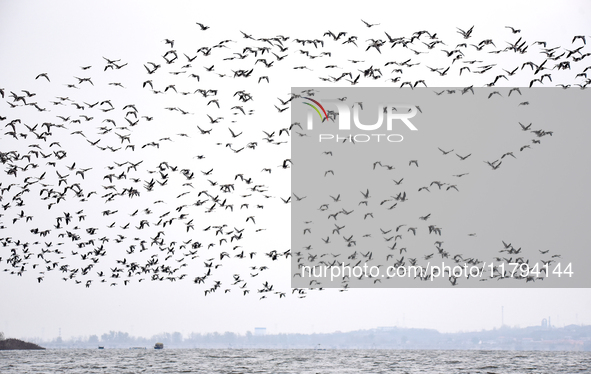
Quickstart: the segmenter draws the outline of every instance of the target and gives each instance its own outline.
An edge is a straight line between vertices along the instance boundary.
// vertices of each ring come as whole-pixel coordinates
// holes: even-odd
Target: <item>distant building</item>
[[[257,336],[262,336],[266,335],[266,328],[264,327],[256,327],[254,330],[254,335]]]
[[[543,320],[542,318],[541,327],[543,328],[547,328],[548,326],[548,322],[546,318],[544,318]]]

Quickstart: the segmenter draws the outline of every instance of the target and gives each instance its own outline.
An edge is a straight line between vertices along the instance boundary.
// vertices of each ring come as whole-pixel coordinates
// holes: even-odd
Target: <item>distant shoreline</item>
[[[329,346],[320,348],[297,346],[236,346],[232,347],[216,346],[173,346],[165,349],[166,351],[177,350],[200,350],[223,351],[233,350],[238,351],[266,350],[269,351],[288,351],[292,350],[311,351],[319,352],[324,351],[406,351],[439,351],[486,352],[544,352],[548,353],[565,352],[587,352],[591,351],[588,347],[566,348],[562,346],[529,347],[482,347],[478,348],[474,347],[467,347],[463,348],[459,347],[412,347],[407,348],[399,347],[351,347]],[[122,351],[131,350],[154,351],[162,351],[159,349],[155,350],[149,347],[137,347],[115,346],[113,347],[106,347],[100,351]],[[80,350],[97,351],[100,349],[90,347],[63,346],[59,347],[40,348],[40,349],[51,351]]]
[[[372,329],[341,332],[308,334],[286,333],[256,335],[248,332],[244,335],[229,332],[221,333],[191,333],[184,336],[180,333],[164,333],[150,337],[135,337],[121,331],[111,331],[100,336],[96,335],[68,340],[55,339],[43,341],[38,338],[30,339],[49,349],[79,348],[92,349],[102,346],[106,349],[127,349],[133,347],[152,347],[155,342],[163,342],[165,349],[185,348],[212,349],[346,349],[438,350],[480,350],[527,351],[591,351],[591,325],[570,325],[562,327],[542,325],[521,328],[505,326],[491,330],[449,333],[442,333],[432,329],[407,328],[394,326],[379,327]]]
[[[27,342],[17,339],[6,339],[0,341],[0,351],[3,350],[44,350],[46,349],[36,344]]]

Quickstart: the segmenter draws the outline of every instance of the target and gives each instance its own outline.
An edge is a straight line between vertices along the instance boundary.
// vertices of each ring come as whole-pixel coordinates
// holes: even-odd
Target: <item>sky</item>
[[[268,333],[303,333],[348,331],[386,326],[430,328],[445,332],[490,329],[501,326],[501,307],[506,326],[533,326],[550,316],[555,325],[591,324],[591,292],[587,289],[364,289],[309,291],[304,299],[290,294],[290,260],[271,261],[262,254],[275,249],[281,253],[289,249],[289,207],[278,198],[290,196],[290,172],[277,166],[290,155],[288,144],[264,145],[261,129],[274,132],[289,126],[288,117],[274,110],[278,97],[287,99],[292,86],[321,86],[316,70],[303,71],[274,67],[265,70],[261,62],[224,61],[216,50],[207,58],[195,52],[203,46],[210,46],[227,39],[230,50],[251,43],[241,32],[258,37],[289,36],[289,66],[314,64],[297,52],[299,48],[314,51],[310,45],[294,44],[293,39],[319,38],[328,30],[359,35],[359,56],[367,56],[364,67],[375,61],[376,66],[399,56],[385,53],[363,55],[362,48],[370,37],[407,36],[420,29],[438,33],[442,39],[460,42],[456,27],[466,30],[474,25],[475,41],[491,37],[501,49],[506,40],[517,40],[504,26],[520,28],[527,41],[542,40],[571,49],[573,35],[590,35],[591,3],[583,1],[525,3],[503,0],[486,9],[476,9],[470,1],[393,3],[367,2],[357,8],[337,2],[298,2],[279,8],[276,2],[241,2],[196,4],[192,2],[87,1],[23,2],[0,1],[0,88],[4,88],[7,102],[9,91],[31,90],[49,113],[10,108],[5,102],[0,103],[0,115],[15,119],[16,110],[29,125],[57,120],[49,100],[65,95],[78,102],[112,99],[118,109],[133,102],[141,114],[156,117],[152,122],[141,121],[141,130],[131,128],[137,151],[109,155],[89,147],[81,138],[64,133],[59,140],[68,151],[68,164],[92,168],[83,182],[91,186],[106,186],[103,169],[114,161],[143,161],[139,170],[154,170],[162,160],[196,171],[214,167],[217,179],[231,181],[238,170],[255,177],[270,189],[268,207],[255,214],[264,230],[250,235],[241,245],[260,256],[249,265],[270,266],[265,278],[288,297],[280,298],[274,294],[261,301],[256,291],[265,280],[251,279],[252,293],[244,297],[239,289],[204,295],[203,287],[192,282],[201,270],[192,268],[185,280],[175,282],[133,281],[126,286],[94,283],[89,289],[48,271],[41,283],[33,269],[20,276],[0,272],[0,330],[13,337],[53,339],[60,331],[63,338],[100,334],[112,330],[143,336],[176,331],[186,334],[229,331],[243,333],[265,326]],[[216,109],[201,97],[151,93],[140,86],[148,77],[144,65],[149,61],[161,63],[166,70],[180,69],[179,64],[167,66],[161,56],[171,49],[163,40],[172,39],[184,64],[186,55],[199,55],[192,69],[200,75],[200,82],[188,84],[177,76],[155,75],[154,84],[160,91],[173,81],[179,91],[199,88],[220,90],[221,109]],[[114,220],[99,214],[107,208],[131,215],[134,210],[149,207],[158,213],[165,213],[143,189],[140,197],[108,205],[96,197],[82,205],[69,198],[55,214],[84,208],[87,219],[81,224],[103,228]],[[14,207],[4,213],[0,235],[32,242],[43,239],[29,233],[30,225],[11,221],[22,209]],[[55,224],[55,216],[45,202],[31,196],[23,210],[41,227]],[[252,116],[237,114],[225,105],[237,90],[248,89],[255,99]],[[483,86],[489,78],[474,76],[443,77],[429,76],[429,86]],[[243,211],[231,218],[223,211],[212,215],[194,214],[195,226],[199,230],[214,222],[245,226]],[[242,138],[230,139],[226,127],[256,135],[259,145],[258,152],[234,154],[228,149],[244,146]],[[240,69],[255,68],[256,76],[269,75],[269,86],[232,78],[235,62]],[[0,149],[28,150],[28,140],[12,140],[2,131]],[[218,271],[225,278],[223,289],[236,271],[248,276],[243,265],[229,262]],[[173,186],[158,196],[169,199],[183,192],[181,177],[170,172]],[[195,126],[225,133],[221,147],[198,133]],[[510,68],[517,66],[520,56],[490,55],[491,61]],[[349,51],[336,43],[330,63],[345,65]],[[128,246],[114,247],[104,261],[114,268]],[[169,136],[174,140],[156,149],[139,149],[142,144]],[[129,64],[122,69],[103,71],[106,57]],[[64,239],[64,252],[74,265],[83,263],[70,252],[79,250]],[[185,228],[172,225],[165,238],[170,241],[182,236]],[[572,245],[586,248],[581,231],[572,232]],[[444,57],[419,55],[412,60],[436,64]],[[552,72],[554,79],[572,84],[569,72]],[[206,114],[224,117],[222,125],[208,123]],[[101,142],[121,146],[113,131]],[[529,78],[517,76],[511,85],[528,86]],[[203,68],[215,64],[214,71],[231,77],[215,77]],[[191,113],[185,117],[164,107],[179,107]],[[92,77],[93,86],[77,82],[75,77]],[[2,270],[11,252],[2,246]],[[13,182],[8,174],[1,174],[2,187]],[[34,78],[45,71],[52,82]],[[360,20],[380,24],[368,30]],[[80,128],[90,135],[92,126],[82,123]],[[143,261],[153,253],[152,249],[140,255]],[[261,174],[262,167],[272,168],[272,174]],[[71,108],[60,114],[80,115]],[[203,32],[196,21],[211,27]],[[194,159],[199,154],[208,155],[205,161]],[[107,84],[120,81],[125,89]],[[564,173],[570,176],[578,172],[565,168]],[[202,253],[199,265],[211,256]],[[65,84],[77,84],[80,89],[69,89]],[[40,167],[56,178],[49,166]],[[156,235],[158,229],[151,226],[149,235]],[[88,140],[99,139],[96,130]],[[556,126],[556,131],[566,131],[566,126]],[[152,176],[139,173],[144,181]],[[79,67],[92,65],[87,72]],[[589,207],[589,198],[580,205]],[[413,81],[419,77],[407,72]]]

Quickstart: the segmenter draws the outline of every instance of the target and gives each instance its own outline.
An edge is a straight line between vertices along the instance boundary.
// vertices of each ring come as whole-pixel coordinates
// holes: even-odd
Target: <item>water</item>
[[[30,373],[157,373],[161,374],[172,373],[344,373],[464,373],[478,374],[533,373],[537,374],[578,373],[591,373],[591,352],[464,351],[404,350],[288,350],[253,349],[170,349],[158,350],[104,349],[69,349],[63,350],[29,351],[0,351],[0,374],[15,373],[21,374]]]

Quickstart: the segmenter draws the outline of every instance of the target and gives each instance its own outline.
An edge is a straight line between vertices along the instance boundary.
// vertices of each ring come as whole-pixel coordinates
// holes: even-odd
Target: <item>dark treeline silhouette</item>
[[[0,331],[0,350],[39,350],[46,349],[36,344],[27,342],[17,339],[10,338],[6,339],[4,333]]]

